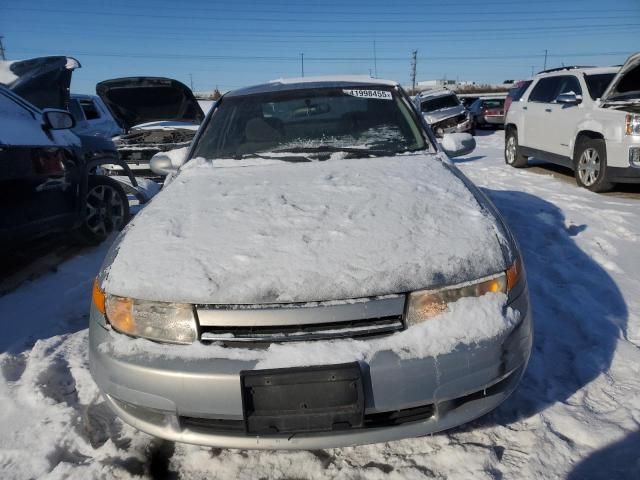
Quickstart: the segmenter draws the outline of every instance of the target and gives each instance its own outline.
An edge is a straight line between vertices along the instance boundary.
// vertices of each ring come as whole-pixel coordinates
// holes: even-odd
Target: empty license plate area
[[[245,371],[241,372],[241,383],[245,426],[248,433],[259,434],[318,432],[362,427],[364,414],[364,396],[361,371],[357,362],[327,366]]]

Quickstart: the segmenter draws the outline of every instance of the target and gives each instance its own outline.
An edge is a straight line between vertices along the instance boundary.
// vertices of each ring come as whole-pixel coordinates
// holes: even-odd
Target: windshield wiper
[[[325,153],[342,152],[363,155],[381,156],[388,155],[394,155],[399,152],[388,150],[345,147],[339,147],[324,145],[325,146],[311,147],[288,147],[272,151],[271,153]]]

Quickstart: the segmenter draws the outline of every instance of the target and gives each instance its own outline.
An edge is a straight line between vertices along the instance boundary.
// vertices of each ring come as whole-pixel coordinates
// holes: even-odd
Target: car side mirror
[[[474,137],[467,133],[446,133],[440,141],[440,145],[449,158],[453,158],[469,154],[475,149],[476,145]]]
[[[576,95],[575,92],[566,92],[561,94],[556,98],[556,102],[561,104],[574,105],[581,103],[582,99],[582,95]]]
[[[65,110],[53,109],[46,109],[42,111],[45,128],[52,130],[69,129],[75,127],[75,121],[73,117],[69,112]]]
[[[167,176],[171,173],[177,173],[178,167],[174,166],[172,160],[169,156],[164,153],[158,153],[153,156],[150,160],[150,167],[153,173],[163,176]]]

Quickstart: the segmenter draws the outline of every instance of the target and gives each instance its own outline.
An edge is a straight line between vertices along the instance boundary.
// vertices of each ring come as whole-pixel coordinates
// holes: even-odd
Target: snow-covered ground
[[[495,412],[459,429],[428,437],[360,447],[306,452],[276,452],[212,449],[158,441],[116,420],[103,404],[87,368],[87,318],[91,283],[108,245],[88,250],[60,266],[58,270],[0,298],[0,406],[0,478],[289,478],[566,478],[640,478],[640,213],[637,206],[640,199],[597,195],[546,175],[506,167],[502,159],[503,131],[478,136],[478,149],[457,162],[460,168],[488,193],[510,224],[522,246],[536,319],[534,353],[518,391]]]

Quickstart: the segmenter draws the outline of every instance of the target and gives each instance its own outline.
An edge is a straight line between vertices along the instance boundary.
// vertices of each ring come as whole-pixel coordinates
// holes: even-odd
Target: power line
[[[211,16],[139,13],[129,12],[124,13],[108,11],[85,11],[74,9],[46,9],[19,7],[5,7],[4,10],[13,11],[61,14],[112,16],[121,17],[165,18],[172,20],[180,19],[193,20],[220,20],[220,16]],[[362,14],[357,15],[357,19],[337,18],[332,13],[331,23],[381,23],[385,24],[394,23],[399,23],[404,25],[408,23],[423,24],[430,19],[441,17],[451,18],[450,12],[439,14],[435,12],[424,19],[408,18],[397,19],[381,18],[363,18]],[[231,16],[226,18],[224,22],[243,22],[254,21],[258,22],[305,23],[316,23],[327,24],[327,18],[311,18],[307,15],[297,18],[282,18],[281,14],[277,18],[249,17],[240,14],[235,18]],[[481,12],[473,13],[473,16],[505,16],[516,15],[520,17],[518,21],[521,22],[528,15],[535,15],[544,14],[548,16],[544,19],[549,20],[548,15],[567,14],[576,14],[573,10],[533,12],[510,12],[506,11],[494,12]],[[612,10],[601,10],[600,13],[612,13]],[[588,17],[594,20],[602,17]],[[278,13],[290,13],[286,10]],[[621,11],[628,13],[628,9]],[[597,13],[596,9],[590,12]],[[383,13],[377,16],[385,16]],[[576,19],[575,15],[570,19]],[[619,18],[629,18],[625,16]],[[456,23],[460,23],[459,18]]]
[[[247,60],[266,61],[291,61],[296,62],[300,60],[304,63],[304,54],[300,52],[300,59],[293,56],[268,56],[246,55],[206,55],[179,53],[175,54],[167,53],[160,53],[128,52],[124,53],[108,52],[74,51],[75,56],[97,56],[125,58],[150,58],[183,59],[234,60],[243,61]],[[448,60],[452,61],[469,60],[478,60],[513,59],[517,60],[535,58],[541,58],[541,54],[503,55],[499,53],[492,55],[456,56],[431,56],[417,57],[417,50],[415,50],[416,56],[416,61],[439,61]],[[583,57],[616,56],[630,55],[632,51],[616,51],[618,52],[568,53],[547,54],[548,57]],[[365,61],[369,62],[372,58],[365,56],[361,57],[355,56],[307,56],[307,61],[317,62],[356,61]],[[377,60],[390,62],[395,61],[407,61],[402,57],[378,57]],[[39,50],[19,49],[18,52],[31,53],[39,52]]]

